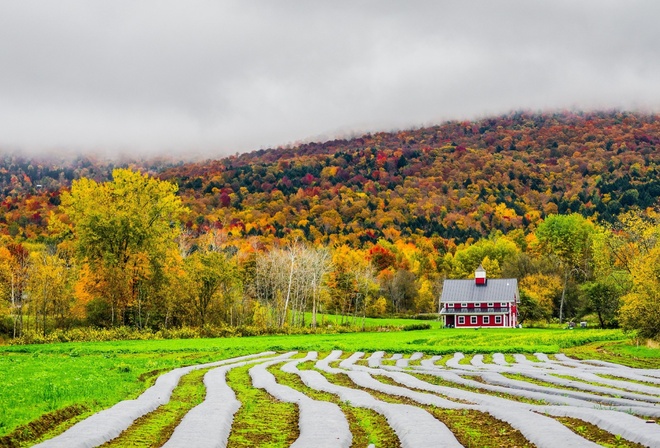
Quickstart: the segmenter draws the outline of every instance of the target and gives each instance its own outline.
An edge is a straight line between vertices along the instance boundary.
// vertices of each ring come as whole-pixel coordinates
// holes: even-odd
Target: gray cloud
[[[514,109],[601,108],[660,110],[660,30],[655,22],[660,15],[660,2],[599,0],[536,2],[526,0],[492,1],[242,1],[57,1],[24,0],[0,3],[0,148],[47,151],[66,149],[118,152],[225,154],[358,131],[383,130],[428,124],[448,119],[473,118]]]

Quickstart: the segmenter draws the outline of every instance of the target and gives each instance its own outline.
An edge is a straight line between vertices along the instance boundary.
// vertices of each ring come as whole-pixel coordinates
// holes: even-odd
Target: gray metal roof
[[[464,303],[475,302],[511,302],[519,300],[519,296],[517,279],[488,279],[486,285],[482,286],[477,286],[474,279],[468,280],[444,280],[441,302],[460,302]]]

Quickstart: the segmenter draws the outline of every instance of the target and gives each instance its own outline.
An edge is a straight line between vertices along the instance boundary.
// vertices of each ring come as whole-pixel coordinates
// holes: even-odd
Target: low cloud
[[[423,125],[450,119],[473,118],[517,109],[608,108],[656,110],[660,109],[660,31],[655,22],[660,15],[660,3],[652,1],[564,1],[542,2],[383,1],[295,2],[120,1],[106,2],[24,0],[0,4],[0,148],[53,152],[63,149],[113,154],[125,152],[220,155],[359,131],[374,131]]]

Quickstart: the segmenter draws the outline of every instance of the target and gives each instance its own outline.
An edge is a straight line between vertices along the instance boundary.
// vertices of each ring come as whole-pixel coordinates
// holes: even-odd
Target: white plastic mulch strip
[[[322,359],[316,362],[316,367],[321,370],[326,371],[332,373],[341,373],[342,370],[335,368],[329,366],[330,363],[339,360],[342,354],[342,350],[333,350],[329,355]]]
[[[341,400],[349,402],[353,406],[374,410],[384,416],[400,440],[402,447],[407,448],[444,447],[460,447],[461,445],[448,428],[423,409],[408,405],[388,403],[376,399],[366,392],[357,389],[336,385],[328,381],[323,375],[316,371],[303,370],[296,372],[307,386],[314,389],[338,395]],[[317,362],[316,366],[321,370],[331,373],[347,373],[339,369],[330,368],[326,365],[341,356],[341,352],[334,352],[329,356],[332,360],[324,360]],[[364,354],[356,353],[353,359],[358,359]]]
[[[374,379],[368,372],[356,371],[347,371],[346,373],[355,384],[361,387],[371,389],[394,396],[408,398],[425,405],[431,405],[446,409],[464,409],[469,406],[440,397],[436,395],[421,393],[404,387],[386,384]]]
[[[478,355],[474,355],[470,361],[471,365],[479,368],[483,368],[486,366],[483,362],[483,355],[477,354]]]
[[[603,409],[596,412],[590,409],[571,407],[544,407],[536,410],[557,417],[569,417],[576,418],[591,423],[612,434],[618,435],[627,440],[647,446],[654,447],[660,446],[660,426],[653,422],[649,422],[626,413]]]
[[[420,359],[425,355],[421,352],[417,352],[413,354],[408,358],[401,358],[397,360],[396,365],[398,367],[403,368],[408,367],[411,361],[415,361]]]
[[[307,447],[331,448],[344,447],[351,447],[352,437],[347,420],[339,407],[333,403],[322,401],[314,400],[300,392],[287,386],[278,384],[274,376],[265,369],[270,366],[282,361],[270,361],[252,367],[249,372],[254,387],[263,389],[278,400],[298,404],[300,412],[299,425],[300,433],[299,438],[293,443],[292,447],[302,448]]]
[[[576,399],[558,394],[548,394],[536,391],[529,391],[512,387],[501,386],[480,382],[462,377],[453,372],[443,372],[425,371],[420,369],[417,373],[425,373],[440,377],[445,380],[471,388],[476,388],[490,392],[494,394],[507,394],[523,398],[545,402],[558,405],[590,405],[590,403],[581,401]],[[481,378],[486,377],[487,373],[483,373]]]
[[[500,353],[494,353],[493,356],[493,362],[496,364],[504,366],[508,366],[510,365],[505,359],[504,355]]]
[[[226,446],[234,416],[240,406],[233,391],[226,383],[226,374],[230,369],[255,363],[249,372],[254,386],[261,388],[279,400],[298,404],[300,435],[292,447],[349,447],[353,441],[348,423],[339,406],[329,402],[316,400],[295,389],[279,384],[267,368],[283,362],[282,370],[299,376],[308,387],[333,394],[354,406],[370,409],[384,416],[404,447],[456,447],[461,446],[449,429],[423,408],[412,405],[391,403],[377,399],[362,388],[444,409],[470,409],[487,413],[519,430],[529,442],[540,448],[561,446],[592,447],[598,446],[573,432],[552,417],[572,417],[588,422],[627,440],[649,446],[660,446],[660,426],[646,419],[660,417],[660,369],[638,369],[601,361],[577,361],[560,354],[552,356],[536,353],[537,363],[522,355],[513,355],[514,362],[508,363],[503,354],[493,354],[491,363],[485,363],[483,355],[473,355],[469,364],[462,364],[463,354],[459,352],[447,358],[446,366],[435,365],[441,355],[423,359],[425,354],[417,353],[405,358],[402,354],[387,355],[381,351],[371,354],[364,365],[364,353],[356,352],[341,361],[342,351],[335,351],[318,361],[316,352],[310,352],[303,358],[289,359],[295,352],[279,355],[269,352],[176,369],[160,376],[154,384],[135,400],[123,401],[80,422],[62,434],[36,446],[43,447],[91,447],[100,445],[118,436],[138,418],[168,402],[181,377],[193,370],[214,367],[203,377],[207,392],[205,401],[186,414],[165,447],[205,448]],[[316,359],[316,368],[329,374],[345,374],[356,384],[355,388],[335,385],[317,370],[298,370],[298,363]],[[416,373],[441,377],[448,385],[436,385],[416,377]],[[522,375],[531,381],[508,378],[505,373]],[[395,381],[396,385],[377,380],[380,375]],[[539,380],[557,387],[535,384],[532,380]],[[476,390],[452,387],[451,383]],[[339,360],[339,369],[329,366]],[[418,365],[410,366],[410,361],[419,361]]]
[[[98,446],[117,437],[138,418],[169,402],[172,392],[182,376],[194,370],[199,369],[224,365],[275,354],[274,352],[265,352],[221,361],[174,369],[160,376],[155,383],[136,399],[123,401],[110,408],[97,413],[78,423],[60,435],[35,446],[42,448],[86,448]]]
[[[652,403],[660,403],[660,398],[639,394],[631,393],[621,390],[600,386],[559,378],[544,374],[535,374],[525,373],[524,375],[532,379],[549,382],[561,386],[557,388],[539,385],[526,381],[507,378],[497,373],[489,373],[481,374],[482,378],[491,384],[522,390],[539,392],[547,394],[574,398],[598,403],[609,406],[634,406],[638,405],[640,400]],[[572,387],[586,392],[575,391],[567,389],[561,387]],[[610,394],[612,396],[595,395],[600,394]],[[588,393],[589,392],[595,392],[596,394]]]
[[[525,365],[532,366],[535,364],[534,362],[529,360],[525,355],[519,354],[513,354],[514,358],[516,362],[516,363]]]
[[[467,365],[463,365],[459,364],[459,361],[463,359],[465,357],[463,353],[457,352],[459,353],[455,353],[453,357],[446,362],[446,366],[453,369],[464,369],[471,370],[471,366]]]
[[[583,363],[595,365],[601,367],[606,367],[626,370],[633,371],[631,367],[624,366],[609,362],[597,360],[584,360]],[[649,376],[656,379],[660,378],[660,370],[656,369],[644,369],[636,368],[634,370],[637,374]],[[656,380],[655,383],[660,384]]]
[[[200,404],[188,412],[174,431],[171,437],[163,446],[169,448],[212,448],[226,446],[230,434],[234,416],[242,404],[236,398],[234,391],[226,384],[226,373],[231,369],[262,361],[263,360],[250,360],[215,368],[204,375],[204,382],[206,389],[205,400]],[[278,362],[284,361],[296,352],[292,352],[271,359]]]
[[[368,359],[368,363],[369,367],[379,367],[381,364],[382,359],[384,355],[384,351],[377,351],[372,354]]]
[[[435,355],[430,358],[431,359],[422,360],[420,363],[421,366],[427,368],[433,368],[438,367],[435,363],[441,359],[443,357],[439,355]]]
[[[580,368],[574,368],[551,364],[552,368],[545,368],[546,363],[522,363],[509,367],[490,365],[486,364],[480,365],[481,355],[474,355],[472,366],[454,363],[458,367],[452,371],[459,374],[469,374],[474,375],[477,371],[481,377],[490,382],[482,388],[495,392],[505,392],[515,395],[520,395],[516,390],[525,390],[589,401],[600,405],[615,406],[638,406],[640,401],[651,403],[656,403],[660,402],[658,398],[653,396],[659,393],[660,389],[633,383],[602,378],[593,373],[586,372]],[[535,379],[583,390],[584,392],[572,391],[567,389],[546,387],[523,381],[509,379],[499,375],[487,372],[504,372],[520,374]],[[590,366],[591,371],[639,379],[640,377],[631,369],[624,366],[622,374],[618,370],[610,369],[606,372],[596,367]],[[586,381],[603,383],[603,386],[586,383],[553,376],[562,374],[582,379]],[[462,384],[478,387],[478,385],[467,380],[461,379]],[[447,370],[421,367],[427,370],[443,372]],[[501,386],[512,388],[508,392],[497,388]],[[461,358],[463,354],[455,354],[454,359]],[[611,397],[587,393],[594,392],[598,394],[607,394]],[[625,387],[633,393],[620,390]],[[454,380],[455,376],[447,379]],[[388,369],[388,365],[381,368]]]
[[[457,399],[478,403],[479,406],[462,405],[462,407],[486,412],[518,429],[528,440],[540,448],[547,448],[560,446],[581,447],[596,447],[599,446],[577,435],[560,423],[553,419],[531,411],[524,406],[517,406],[517,403],[497,397],[480,394],[448,387],[436,386],[425,382],[403,372],[381,371],[355,365],[355,369],[368,370],[372,373],[381,373],[408,387],[439,393]],[[427,398],[420,397],[428,394],[417,393],[406,395],[416,401],[426,403]]]
[[[525,437],[539,446],[544,445],[541,441],[532,439],[538,436],[533,427],[526,430],[523,426],[529,426],[523,421],[506,414],[516,408],[523,408],[529,411],[557,416],[568,416],[584,420],[625,439],[650,446],[660,446],[660,425],[646,423],[645,419],[634,417],[631,413],[644,417],[658,417],[658,411],[653,402],[631,401],[631,405],[606,407],[588,400],[577,400],[566,397],[556,397],[557,402],[564,401],[563,406],[548,406],[534,405],[512,401],[493,396],[458,390],[453,388],[432,385],[400,372],[394,379],[409,387],[425,389],[446,395],[451,398],[461,398],[476,402],[487,407],[487,412],[500,419],[507,421],[522,432]],[[509,386],[503,389],[491,390],[489,385],[479,383],[473,384],[453,373],[438,369],[426,369],[420,368],[414,371],[429,373],[459,383],[467,384],[498,392],[505,392],[539,400],[539,393],[531,391],[527,392],[514,389],[518,385],[515,381],[502,377]],[[396,375],[393,368],[388,368],[386,375]],[[485,378],[491,373],[485,373],[481,376]],[[532,422],[536,417],[526,417]],[[554,400],[545,400],[552,404]],[[355,366],[362,370],[367,368]],[[594,396],[596,400],[602,397]]]

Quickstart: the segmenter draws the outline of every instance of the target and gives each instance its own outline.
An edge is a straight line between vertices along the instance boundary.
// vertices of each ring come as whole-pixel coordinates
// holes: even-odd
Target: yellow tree
[[[525,293],[527,298],[533,302],[537,308],[537,312],[534,317],[541,318],[550,319],[554,308],[554,299],[561,293],[562,287],[561,279],[557,276],[540,273],[535,273],[522,278],[520,284],[521,294]]]
[[[639,257],[644,257],[655,247],[660,239],[660,212],[650,209],[644,210],[634,209],[620,215],[617,220],[618,221],[602,245],[601,250],[609,254],[614,258],[616,267],[623,268],[631,274]]]
[[[23,329],[23,318],[27,303],[27,284],[29,276],[30,260],[30,252],[23,244],[10,242],[7,246],[0,249],[0,291],[8,304],[13,323],[13,337],[21,336]]]
[[[157,272],[162,269],[168,250],[176,246],[175,239],[179,231],[180,216],[186,211],[177,195],[177,185],[126,169],[115,169],[112,182],[100,183],[84,178],[74,181],[70,191],[62,194],[61,219],[53,219],[52,228],[65,229],[75,242],[78,257],[82,263],[88,263],[92,272],[104,280],[97,284],[105,286],[96,298],[107,301],[111,309],[111,324],[125,323],[124,314],[126,308],[138,302],[136,322],[142,322],[143,285],[157,276]],[[61,225],[67,222],[71,224],[66,228]]]
[[[215,311],[223,316],[227,323],[231,323],[231,310],[233,294],[240,285],[237,269],[235,263],[220,252],[208,251],[201,251],[194,253],[184,260],[184,269],[187,275],[189,288],[188,293],[191,305],[197,313],[198,321],[201,327],[209,323],[211,313]]]
[[[49,253],[45,250],[35,251],[30,254],[31,261],[29,269],[29,277],[27,283],[26,291],[30,297],[30,306],[33,311],[35,319],[35,329],[42,332],[45,337],[47,332],[49,320],[56,319],[62,321],[68,316],[71,305],[71,286],[72,286],[70,269],[62,258],[55,254]]]
[[[657,338],[660,334],[660,314],[658,310],[660,306],[660,246],[657,245],[644,256],[639,258],[633,266],[632,275],[632,290],[623,297],[623,305],[620,312],[621,321],[625,329],[638,330],[640,337]]]
[[[369,300],[376,292],[376,282],[374,276],[373,267],[367,258],[364,252],[352,249],[348,246],[342,245],[333,250],[330,270],[328,274],[328,285],[330,289],[330,308],[344,316],[350,314],[357,318],[359,312],[364,315]]]
[[[11,296],[11,255],[8,249],[4,246],[0,246],[0,319],[12,315]]]
[[[436,295],[434,291],[434,286],[431,281],[423,277],[419,282],[420,284],[418,294],[415,301],[415,308],[418,313],[429,313],[437,310],[436,301]]]

